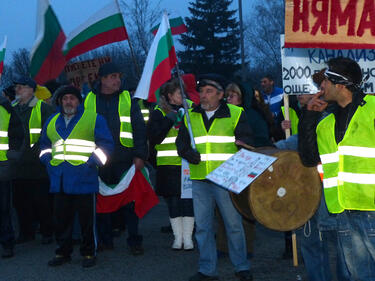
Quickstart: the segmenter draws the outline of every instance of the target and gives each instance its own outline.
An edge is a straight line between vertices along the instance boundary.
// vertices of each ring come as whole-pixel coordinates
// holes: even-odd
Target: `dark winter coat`
[[[172,196],[180,196],[181,192],[181,166],[171,165],[161,165],[156,168],[157,172],[156,179],[156,193],[161,196],[167,197]],[[168,114],[165,117],[160,110],[154,110],[151,114],[149,120],[147,124],[147,137],[149,142],[150,150],[154,149],[155,145],[160,144],[164,139],[174,124],[173,112]]]
[[[305,108],[303,108],[298,127],[299,136],[298,143],[298,148],[302,162],[306,166],[311,167],[315,166],[320,162],[320,158],[318,150],[316,128],[321,119],[331,113],[335,115],[336,122],[335,125],[335,132],[336,142],[339,143],[343,138],[351,119],[358,107],[363,105],[366,102],[362,99],[366,96],[362,92],[358,92],[353,95],[353,101],[344,108],[339,107],[336,103],[330,105],[324,113],[309,111]]]
[[[21,119],[25,132],[25,144],[24,149],[22,155],[16,165],[16,172],[13,176],[14,179],[47,179],[48,177],[45,167],[42,164],[39,159],[40,149],[39,145],[39,141],[30,148],[30,140],[29,125],[29,121],[33,107],[38,101],[37,97],[33,97],[27,104],[23,105],[17,104],[14,108],[17,113]],[[43,102],[41,106],[41,117],[42,129],[49,116],[53,114],[54,110],[51,106]]]
[[[116,184],[120,181],[121,177],[126,170],[130,168],[133,163],[133,158],[137,157],[146,160],[148,155],[148,152],[146,136],[146,128],[144,120],[137,101],[138,100],[132,99],[131,106],[131,121],[133,133],[133,139],[134,147],[130,148],[124,147],[120,142],[120,121],[118,112],[119,94],[124,90],[121,90],[110,95],[105,95],[100,92],[101,84],[99,83],[92,91],[96,96],[96,111],[105,118],[115,143],[115,148],[111,158],[106,165],[100,168],[99,171],[100,178],[107,184]]]
[[[10,117],[8,131],[9,149],[7,153],[8,161],[0,161],[0,181],[6,181],[11,180],[12,176],[12,169],[15,169],[14,165],[15,163],[21,155],[20,151],[23,145],[24,137],[25,139],[25,134],[22,123],[19,117],[7,99],[1,96],[0,97],[0,106],[7,110],[11,114]]]

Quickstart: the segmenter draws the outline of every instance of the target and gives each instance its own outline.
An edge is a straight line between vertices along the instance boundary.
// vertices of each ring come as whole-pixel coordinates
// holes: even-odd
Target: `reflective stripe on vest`
[[[238,151],[235,141],[234,132],[237,125],[243,109],[233,105],[227,104],[230,111],[230,117],[226,118],[215,118],[208,132],[206,130],[201,113],[194,112],[189,109],[189,113],[192,125],[193,133],[196,144],[196,148],[201,155],[201,161],[198,165],[190,164],[190,179],[205,179],[206,175],[215,169]],[[187,127],[186,119],[184,117],[185,124]]]
[[[155,148],[157,152],[157,166],[166,165],[181,165],[181,157],[178,156],[176,144],[175,144],[178,133],[178,129],[176,129],[173,125],[171,128],[164,139],[160,144],[155,145]],[[163,115],[164,116],[166,116],[166,114],[159,106],[155,106],[155,110],[159,110]],[[190,108],[192,104],[190,100],[186,100]]]
[[[7,152],[9,149],[8,128],[9,130],[10,113],[2,106],[0,106],[0,161],[4,161],[8,160],[7,157]]]
[[[150,110],[145,107],[142,99],[141,98],[138,102],[138,104],[140,108],[144,121],[147,123],[148,119],[149,121]]]
[[[293,108],[289,107],[289,118],[291,122],[291,134],[293,135],[298,134],[298,126],[299,120],[298,116],[296,112]],[[284,118],[285,118],[285,109],[283,105],[282,107],[281,107]]]
[[[75,166],[85,163],[96,149],[94,131],[95,133],[96,113],[89,111],[84,111],[84,112],[80,119],[75,126],[66,140],[62,139],[56,129],[56,121],[60,114],[60,112],[53,117],[47,127],[47,135],[52,144],[52,159],[49,163],[53,166],[57,166],[63,162],[66,161]],[[40,155],[41,156],[45,153],[51,152],[48,150],[43,150]]]
[[[317,134],[317,139],[319,152],[324,172],[323,186],[328,209],[332,213],[339,213],[346,209],[359,210],[375,210],[375,141],[374,119],[375,113],[375,97],[367,95],[364,99],[367,102],[362,106],[358,107],[350,122],[343,138],[339,144],[336,143],[335,136],[335,118],[334,114],[330,114],[319,123],[316,130]]]
[[[118,108],[120,123],[120,134],[119,136],[121,144],[126,147],[133,147],[133,138],[131,120],[131,99],[130,95],[128,91],[123,91],[119,96],[119,103]],[[85,100],[84,105],[85,109],[88,109],[92,111],[96,112],[96,95],[91,91],[87,96]]]
[[[33,108],[30,116],[29,123],[30,143],[30,147],[31,147],[39,140],[42,128],[42,127],[41,106],[43,102],[42,100],[39,100]]]

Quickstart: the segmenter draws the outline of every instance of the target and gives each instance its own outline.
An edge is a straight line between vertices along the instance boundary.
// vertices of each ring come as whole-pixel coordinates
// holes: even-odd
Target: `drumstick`
[[[297,246],[296,235],[294,230],[292,233],[292,242],[293,258],[293,265],[294,267],[298,267],[298,261]]]
[[[243,147],[249,150],[254,151],[256,148],[247,144],[242,141],[238,140],[237,141],[236,139],[235,144]]]

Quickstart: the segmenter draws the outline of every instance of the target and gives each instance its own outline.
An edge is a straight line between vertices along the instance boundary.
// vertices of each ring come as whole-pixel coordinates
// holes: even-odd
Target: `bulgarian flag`
[[[171,77],[171,71],[177,63],[177,59],[168,18],[166,13],[164,12],[161,23],[150,48],[145,64],[140,81],[135,92],[134,97],[146,100],[150,102],[156,102],[161,85],[168,81]]]
[[[3,71],[4,66],[4,62],[6,47],[7,42],[7,38],[5,35],[5,38],[3,42],[0,46],[0,77]]]
[[[104,45],[125,40],[128,39],[128,35],[125,26],[121,12],[116,2],[113,1],[93,15],[76,29],[69,34],[64,47],[64,53],[67,60]]]
[[[43,84],[48,80],[57,78],[65,66],[66,62],[62,50],[66,37],[51,6],[50,5],[48,0],[39,0],[38,5],[38,9],[37,20],[38,18],[36,40],[32,49],[31,53],[30,74],[38,84]]]
[[[172,35],[176,35],[187,32],[187,28],[183,21],[182,17],[176,17],[178,18],[173,18],[169,20]],[[151,31],[155,36],[160,25],[157,25],[153,27]]]
[[[135,212],[140,219],[153,207],[159,203],[159,200],[152,188],[152,187],[149,181],[147,169],[143,168],[142,171],[136,170],[133,164],[130,169],[124,173],[123,177],[117,185],[106,185],[99,177],[99,193],[97,194],[96,211],[98,213],[110,213],[119,209],[123,206],[134,201],[135,203]]]

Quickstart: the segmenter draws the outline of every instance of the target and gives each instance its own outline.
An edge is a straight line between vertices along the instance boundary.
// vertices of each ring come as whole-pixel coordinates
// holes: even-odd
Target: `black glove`
[[[189,163],[194,164],[199,164],[201,160],[200,153],[197,151],[192,149],[185,153],[184,157]]]

